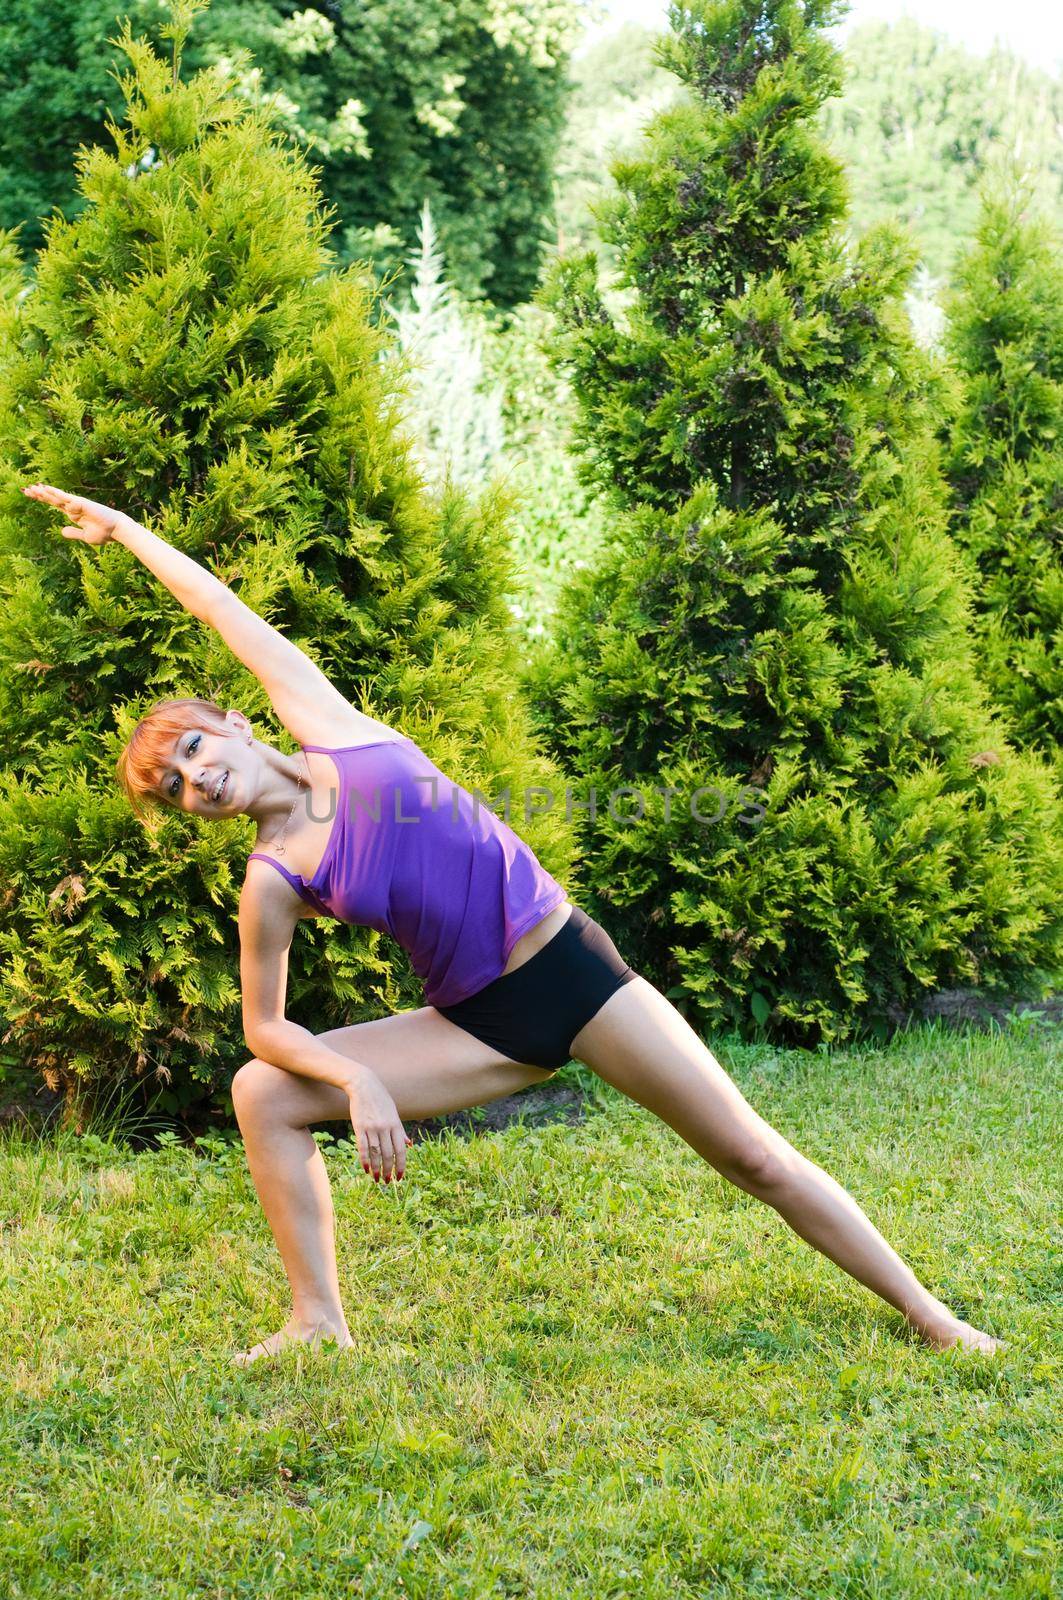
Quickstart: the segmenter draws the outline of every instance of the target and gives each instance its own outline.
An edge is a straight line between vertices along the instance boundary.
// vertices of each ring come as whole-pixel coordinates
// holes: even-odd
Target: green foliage
[[[976,242],[959,263],[948,323],[948,347],[963,380],[963,395],[949,435],[949,468],[954,491],[955,531],[977,565],[976,599],[986,627],[981,642],[982,669],[997,699],[1011,710],[1018,738],[1058,757],[1063,751],[1063,460],[1063,264],[1058,233],[1030,212],[1022,191],[986,200]]]
[[[485,345],[485,358],[501,394],[506,443],[497,463],[513,501],[513,546],[519,577],[512,604],[519,627],[529,641],[543,635],[550,625],[559,592],[568,576],[586,566],[606,537],[609,518],[606,498],[581,482],[571,445],[575,406],[568,385],[551,364],[547,348],[556,334],[556,319],[540,305],[522,306],[500,326],[496,325]]]
[[[467,302],[445,277],[445,266],[426,201],[411,296],[388,306],[396,341],[395,357],[409,369],[407,421],[412,433],[416,457],[430,482],[439,487],[449,481],[482,491],[490,482],[512,499],[510,526],[515,569],[510,604],[518,632],[530,640],[545,633],[565,574],[582,567],[601,540],[605,521],[605,503],[579,483],[570,445],[572,400],[566,384],[551,366],[546,348],[555,320],[541,308],[530,304],[505,317],[488,315],[480,304]]]
[[[1063,149],[1058,132],[1063,120],[1063,86],[1058,77],[1036,70],[997,46],[985,57],[975,56],[909,18],[890,24],[874,22],[853,31],[845,41],[845,85],[842,94],[825,106],[823,124],[829,144],[845,165],[852,187],[852,224],[860,233],[876,222],[897,218],[910,225],[927,268],[937,278],[949,273],[957,251],[972,237],[977,224],[979,183],[1003,161],[1019,162],[1043,205],[1055,210],[1063,199]]]
[[[310,7],[293,0],[217,0],[198,27],[186,53],[190,70],[213,64],[240,95],[258,107],[318,164],[324,193],[338,211],[343,260],[372,258],[383,274],[398,268],[413,245],[421,203],[429,197],[454,276],[467,294],[486,294],[499,306],[526,300],[538,280],[543,243],[549,236],[553,163],[563,114],[565,60],[584,0],[328,0]],[[106,41],[118,31],[117,16],[131,16],[135,29],[159,31],[159,7],[150,0],[60,0],[45,10],[28,0],[9,0],[0,29],[0,227],[24,222],[27,246],[41,243],[41,216],[56,205],[71,219],[83,203],[73,188],[72,153],[78,143],[97,143],[121,104]]]
[[[510,529],[515,568],[510,603],[518,632],[530,641],[546,632],[564,575],[583,566],[603,537],[605,503],[579,483],[570,445],[572,401],[566,384],[551,366],[545,346],[555,321],[542,308],[528,304],[506,318],[488,316],[480,305],[464,300],[449,282],[426,201],[411,298],[388,307],[397,343],[395,354],[409,368],[407,420],[413,436],[416,458],[430,481],[440,487],[448,481],[482,491],[490,483],[511,498]]]
[[[684,1004],[699,1026],[758,1028],[806,1043],[880,1026],[923,989],[958,981],[1037,984],[1058,965],[1063,944],[1060,804],[1047,768],[1010,750],[1008,726],[991,711],[974,672],[970,597],[946,530],[945,492],[933,439],[940,398],[901,309],[913,252],[896,231],[880,230],[849,250],[838,234],[845,210],[841,173],[814,133],[814,117],[838,84],[838,56],[818,30],[831,19],[830,5],[782,0],[702,0],[672,11],[675,30],[661,54],[693,92],[650,126],[643,155],[613,168],[620,189],[605,218],[631,304],[622,316],[605,308],[592,255],[559,262],[548,291],[564,328],[559,355],[576,388],[583,475],[624,508],[603,558],[579,577],[561,605],[556,643],[531,670],[540,715],[560,759],[601,797],[584,867],[594,906],[631,962]],[[637,787],[639,803],[605,809],[610,788]]]
[[[0,372],[0,543],[5,559],[0,626],[0,850],[4,888],[0,998],[15,1045],[66,1083],[90,1084],[135,1067],[169,1083],[169,1104],[183,1105],[246,1056],[236,1004],[236,900],[251,823],[203,828],[177,813],[145,836],[115,792],[113,764],[138,715],[159,696],[205,694],[260,718],[269,715],[264,693],[215,635],[187,614],[120,544],[95,552],[59,539],[53,518],[26,501],[18,486],[35,479],[59,483],[128,510],[209,567],[312,656],[353,703],[395,719],[459,779],[494,794],[506,783],[545,782],[551,770],[533,751],[526,714],[511,692],[517,666],[505,596],[511,585],[503,495],[492,490],[473,503],[453,488],[428,498],[398,421],[406,405],[372,289],[360,272],[333,270],[318,189],[304,159],[210,71],[186,81],[145,42],[126,34],[128,117],[114,132],[115,153],[88,148],[78,162],[85,207],[75,222],[53,221],[33,292],[22,300]],[[301,924],[291,956],[290,1014],[315,1031],[420,998],[397,949],[373,931]],[[551,817],[527,831],[552,870],[565,870],[565,827]]]
[[[35,251],[43,241],[43,218],[57,206],[71,219],[85,203],[74,187],[73,154],[79,144],[97,142],[103,134],[106,115],[118,113],[122,96],[113,74],[114,56],[105,43],[117,30],[117,15],[127,16],[135,28],[158,19],[159,7],[150,0],[50,0],[46,7],[33,0],[6,0],[0,12],[0,228],[21,225],[22,248]]]
[[[428,197],[454,280],[466,295],[483,294],[500,307],[525,301],[538,281],[543,244],[549,236],[552,170],[563,114],[565,56],[574,37],[581,0],[378,0],[371,6],[352,0],[303,8],[292,0],[221,0],[201,31],[202,61],[238,59],[245,46],[253,57],[244,70],[241,90],[264,105],[320,165],[323,191],[338,211],[343,259],[371,260],[382,274],[392,274],[414,246],[421,206]]]

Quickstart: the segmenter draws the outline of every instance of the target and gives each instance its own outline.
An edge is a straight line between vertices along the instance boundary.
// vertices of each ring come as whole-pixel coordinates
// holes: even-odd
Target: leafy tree
[[[563,601],[556,642],[531,672],[540,716],[560,760],[597,794],[586,872],[594,906],[631,962],[685,1003],[698,1025],[762,1026],[803,1042],[844,1038],[864,1027],[880,1028],[923,989],[956,982],[1039,985],[1058,968],[1063,939],[1060,805],[1047,767],[1009,748],[1007,724],[992,712],[974,672],[970,598],[946,526],[945,494],[933,437],[939,399],[900,306],[913,254],[897,231],[883,228],[849,249],[840,233],[846,206],[841,173],[814,131],[818,108],[838,89],[839,57],[820,30],[833,19],[831,0],[692,0],[674,7],[661,58],[692,91],[653,121],[642,155],[613,166],[619,192],[604,214],[628,309],[606,309],[591,254],[559,262],[548,291],[564,326],[560,356],[576,387],[585,475],[613,498],[616,532],[604,557],[575,582]]]
[[[122,100],[112,73],[113,56],[104,43],[115,30],[119,9],[135,26],[158,16],[158,6],[141,0],[50,0],[46,7],[33,0],[6,0],[0,12],[0,227],[20,227],[23,250],[36,250],[43,240],[43,218],[57,207],[72,217],[83,203],[74,188],[73,153],[78,144],[95,142],[102,136],[107,115],[116,113]]]
[[[583,0],[328,0],[310,7],[294,0],[218,0],[189,43],[189,69],[216,64],[238,92],[268,114],[319,165],[324,193],[338,210],[342,258],[373,259],[382,275],[397,269],[413,246],[421,203],[429,197],[455,282],[504,306],[527,300],[538,278],[543,244],[549,238],[553,165],[563,114],[565,63]],[[116,14],[128,14],[142,31],[158,30],[159,7],[150,0],[60,0],[45,10],[27,0],[8,0],[0,30],[0,227],[23,222],[25,244],[39,245],[41,216],[56,205],[71,219],[81,203],[74,190],[71,154],[76,144],[96,142],[121,103],[105,41],[116,32]]]
[[[974,245],[960,261],[950,307],[947,344],[963,380],[963,395],[949,435],[949,470],[954,492],[955,531],[977,565],[976,602],[987,626],[981,643],[982,670],[997,699],[1010,709],[1018,738],[1063,758],[1063,457],[1063,262],[1058,234],[1029,211],[1021,192],[987,199]]]
[[[601,199],[613,191],[609,162],[635,153],[647,121],[681,92],[677,80],[658,63],[653,50],[657,34],[633,22],[604,35],[588,48],[573,55],[569,68],[571,86],[556,168],[556,211],[557,249],[562,255],[600,244],[604,264],[613,264],[607,241],[596,241],[595,214]]]
[[[949,272],[956,253],[972,236],[977,222],[979,185],[996,166],[1018,162],[1043,208],[1057,209],[1063,196],[1063,148],[1057,131],[1063,123],[1063,86],[1058,77],[1029,66],[1001,48],[979,57],[907,18],[893,23],[869,23],[848,33],[843,44],[844,85],[824,103],[820,121],[830,147],[845,167],[851,191],[849,223],[858,235],[881,221],[902,220],[911,230],[928,276],[937,283]],[[591,245],[595,208],[613,186],[604,163],[608,154],[633,155],[649,113],[684,95],[684,88],[655,60],[651,30],[630,23],[572,59],[572,86],[558,166],[557,218],[560,248],[571,252]],[[612,251],[607,239],[598,247],[602,263],[612,267]]]
[[[212,632],[197,622],[118,544],[96,553],[58,538],[53,519],[27,503],[18,486],[39,477],[127,509],[209,567],[309,652],[352,701],[400,723],[460,779],[495,797],[505,784],[548,783],[552,769],[534,752],[526,714],[511,693],[517,666],[504,596],[510,585],[503,496],[427,495],[398,421],[405,402],[365,274],[334,270],[319,193],[304,158],[211,71],[183,81],[177,67],[195,0],[173,8],[174,65],[125,32],[127,114],[111,153],[92,147],[80,155],[81,215],[51,224],[34,291],[22,301],[0,371],[0,533],[6,594],[0,626],[0,857],[4,885],[0,990],[10,1041],[58,1080],[77,1088],[135,1069],[169,1083],[169,1105],[185,1105],[245,1057],[237,1005],[236,897],[253,828],[247,819],[203,828],[174,812],[146,835],[115,788],[114,762],[137,717],[159,697],[206,695],[263,720],[269,715],[263,691]],[[405,960],[382,934],[302,923],[291,955],[290,1012],[314,1031],[419,998]],[[552,817],[527,831],[548,865],[564,871],[567,830]],[[262,736],[290,749],[286,734],[267,724]]]
[[[1001,163],[1019,162],[1044,205],[1057,208],[1063,198],[1063,147],[1058,134],[1063,121],[1063,83],[997,47],[985,57],[976,56],[908,18],[892,24],[872,23],[853,31],[845,41],[846,82],[842,94],[825,105],[823,123],[828,142],[849,173],[852,191],[851,223],[859,233],[880,220],[899,219],[910,226],[927,269],[937,279],[949,274],[957,251],[971,238],[977,225],[979,184]]]

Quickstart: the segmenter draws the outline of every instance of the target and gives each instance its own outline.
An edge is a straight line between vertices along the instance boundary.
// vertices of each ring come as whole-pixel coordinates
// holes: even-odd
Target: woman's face
[[[253,744],[248,742],[249,729],[232,724],[227,727],[219,726],[194,727],[182,733],[175,742],[159,785],[159,794],[167,804],[185,812],[212,818],[230,817],[242,813],[257,790],[262,764]]]

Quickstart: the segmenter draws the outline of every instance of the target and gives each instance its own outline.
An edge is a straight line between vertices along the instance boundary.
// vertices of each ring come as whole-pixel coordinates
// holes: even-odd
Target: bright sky
[[[1063,69],[1063,6],[1056,0],[983,0],[852,0],[849,18],[841,25],[840,33],[871,19],[891,21],[907,15],[975,52],[986,52],[996,40],[1044,71]],[[666,0],[596,0],[604,21],[591,31],[599,33],[628,20],[659,28],[666,27]]]

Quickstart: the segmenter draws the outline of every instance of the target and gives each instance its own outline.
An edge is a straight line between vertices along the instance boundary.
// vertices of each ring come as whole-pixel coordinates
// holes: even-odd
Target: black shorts
[[[570,1059],[570,1043],[615,991],[636,976],[601,926],[574,905],[566,921],[543,947],[519,967],[456,1004],[437,1007],[441,1014],[487,1045],[516,1061],[554,1072]]]

